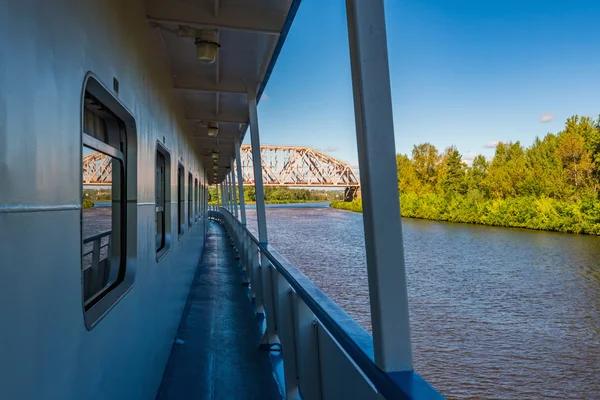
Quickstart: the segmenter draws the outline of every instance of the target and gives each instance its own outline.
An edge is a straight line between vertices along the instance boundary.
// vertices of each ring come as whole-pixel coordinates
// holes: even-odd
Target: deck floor
[[[258,349],[261,333],[246,288],[242,286],[238,263],[234,258],[234,251],[225,230],[217,223],[210,222],[203,259],[195,276],[177,337],[185,343],[174,345],[157,399],[281,399],[281,395],[273,373],[272,365],[267,352]]]

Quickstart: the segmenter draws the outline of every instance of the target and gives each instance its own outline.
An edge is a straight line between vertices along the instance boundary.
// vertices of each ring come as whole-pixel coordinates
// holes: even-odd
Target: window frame
[[[199,219],[199,190],[199,180],[197,176],[195,177],[194,186],[194,194],[195,198],[194,203],[194,211],[195,209],[194,216],[194,223],[197,223]]]
[[[85,301],[85,282],[83,266],[83,205],[80,209],[81,220],[80,222],[81,302],[84,323],[87,330],[92,330],[118,303],[133,287],[135,272],[135,263],[128,263],[128,260],[137,258],[137,224],[127,223],[128,220],[137,221],[137,128],[134,116],[106,85],[101,82],[96,75],[88,71],[84,77],[80,97],[79,113],[80,123],[80,178],[83,173],[83,150],[84,146],[120,160],[121,165],[119,178],[121,184],[119,189],[121,206],[119,212],[119,268],[116,280]],[[98,115],[85,101],[90,97],[99,102],[104,111],[116,119],[105,125],[116,136],[118,128],[119,145],[120,149],[99,140],[86,132],[85,117],[86,109]],[[80,182],[80,198],[83,202],[83,182]]]
[[[188,187],[187,196],[187,214],[188,228],[191,228],[194,222],[193,211],[193,175],[191,172],[191,168],[188,172],[188,176],[187,183]]]
[[[178,233],[178,241],[182,238],[185,233],[185,225],[186,227],[185,218],[185,169],[182,163],[180,161],[178,164],[177,187],[177,207],[178,211],[177,215]]]
[[[170,249],[172,241],[171,222],[171,156],[169,151],[166,146],[157,140],[156,145],[155,155],[161,154],[164,159],[164,178],[163,189],[164,193],[163,198],[163,246],[158,249],[155,245],[156,255],[156,262],[158,262],[167,254]],[[155,201],[155,212],[156,214],[159,207]],[[155,172],[158,166],[155,159]],[[155,180],[155,193],[158,184]],[[155,217],[155,226],[157,222]]]

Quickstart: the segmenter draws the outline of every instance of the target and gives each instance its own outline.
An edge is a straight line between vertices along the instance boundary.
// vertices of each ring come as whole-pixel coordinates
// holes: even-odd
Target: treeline
[[[574,116],[567,120],[565,128],[556,134],[549,133],[542,139],[536,138],[532,145],[525,148],[518,142],[498,143],[493,159],[487,160],[481,155],[477,155],[470,166],[463,162],[463,157],[453,145],[441,153],[432,145],[427,143],[414,146],[411,157],[397,154],[398,182],[402,215],[408,217],[512,227],[518,227],[566,232],[600,234],[600,119]],[[360,211],[361,205],[360,200],[352,203],[333,203],[334,207]]]
[[[273,187],[269,186],[264,188],[265,198],[265,203],[277,204],[328,201],[339,200],[343,198],[344,191],[298,189],[285,187]],[[256,203],[256,197],[255,188],[252,186],[246,186],[244,189],[244,201],[247,203]],[[209,187],[209,204],[213,205],[217,203],[217,191],[215,187]]]

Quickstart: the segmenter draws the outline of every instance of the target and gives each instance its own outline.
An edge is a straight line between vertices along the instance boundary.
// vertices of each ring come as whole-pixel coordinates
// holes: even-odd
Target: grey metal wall
[[[198,222],[178,242],[176,231],[176,207],[177,161],[181,161],[203,181],[203,172],[183,135],[183,111],[170,89],[172,80],[159,36],[149,28],[145,18],[145,1],[139,0],[32,1],[0,0],[0,397],[10,399],[46,398],[51,399],[154,399],[162,376],[204,241],[204,221]],[[128,254],[127,264],[137,269],[133,288],[92,331],[85,328],[82,308],[80,243],[81,137],[80,107],[83,82],[88,70],[110,89],[115,76],[120,82],[119,99],[135,117],[137,129],[137,221],[128,221],[137,230],[137,254]],[[169,253],[157,264],[155,249],[154,180],[156,142],[164,137],[171,154],[171,230],[174,234]]]

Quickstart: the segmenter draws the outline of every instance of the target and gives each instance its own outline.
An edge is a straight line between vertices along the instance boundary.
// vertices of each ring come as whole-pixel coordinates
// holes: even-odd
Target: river
[[[600,237],[407,219],[402,219],[415,369],[447,398],[474,399],[600,399]],[[322,204],[267,206],[267,221],[270,243],[366,329],[370,330],[370,318],[362,214],[332,209]],[[248,227],[256,233],[256,212],[251,207],[248,211]]]

